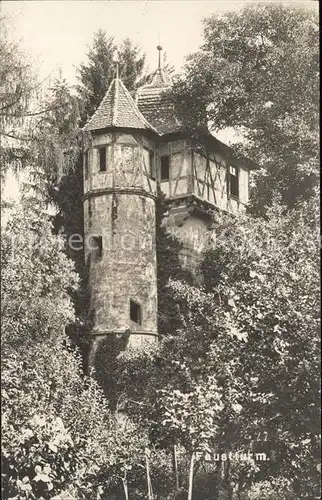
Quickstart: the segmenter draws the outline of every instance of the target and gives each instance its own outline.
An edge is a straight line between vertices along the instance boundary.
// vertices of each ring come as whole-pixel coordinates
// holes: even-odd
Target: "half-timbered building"
[[[101,339],[111,334],[128,334],[130,344],[135,345],[157,338],[157,270],[155,240],[155,201],[160,192],[164,195],[169,208],[164,224],[179,237],[183,244],[181,257],[183,265],[192,270],[197,266],[200,257],[197,244],[216,211],[224,211],[232,214],[245,209],[249,194],[249,171],[256,166],[252,161],[236,155],[232,149],[218,140],[209,132],[204,133],[196,145],[175,116],[166,92],[171,86],[171,80],[160,64],[161,46],[159,50],[159,65],[146,84],[138,89],[134,100],[117,74],[100,105],[84,128],[87,137],[84,149],[84,184],[85,258],[90,268],[89,279],[91,301],[90,310],[93,319],[94,355]]]

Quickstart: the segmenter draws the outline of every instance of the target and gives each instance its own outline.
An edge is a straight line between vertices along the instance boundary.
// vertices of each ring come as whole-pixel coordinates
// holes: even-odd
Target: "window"
[[[118,211],[117,203],[117,199],[115,193],[114,193],[112,201],[112,218],[113,220],[117,219]]]
[[[148,157],[148,165],[147,169],[148,169],[147,175],[149,175],[152,180],[156,180],[156,175],[155,160],[154,151],[147,148],[144,148],[144,158]]]
[[[102,244],[102,236],[92,236],[90,239],[90,244],[89,249],[91,253],[93,262],[94,261],[96,261],[102,257],[102,253],[103,249]]]
[[[84,171],[85,179],[88,179],[89,167],[89,151],[86,151],[84,154]]]
[[[150,176],[152,180],[156,180],[156,174],[154,158],[154,153],[153,151],[149,151],[149,160],[150,172]]]
[[[239,195],[238,174],[238,169],[235,167],[230,166],[229,169],[229,194],[233,196],[238,197]]]
[[[141,310],[141,306],[132,300],[130,300],[130,319],[134,322],[141,325],[142,323],[142,317]]]
[[[100,172],[102,172],[106,171],[106,149],[105,147],[101,147],[100,149],[99,147],[99,160]]]
[[[169,174],[170,160],[168,155],[164,155],[162,156],[161,157],[161,181],[169,180]]]

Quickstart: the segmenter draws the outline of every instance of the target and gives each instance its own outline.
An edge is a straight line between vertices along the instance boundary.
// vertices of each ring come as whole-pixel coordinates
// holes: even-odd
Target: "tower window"
[[[100,148],[99,149],[99,160],[100,172],[102,172],[106,171],[106,147],[102,147]]]
[[[130,319],[136,323],[141,325],[142,323],[142,317],[141,306],[132,300],[130,300]]]
[[[169,175],[170,159],[168,155],[165,155],[161,156],[161,181],[164,181],[169,180]]]
[[[92,236],[90,240],[90,250],[93,262],[101,258],[102,256],[103,251],[102,242],[102,236]]]
[[[150,172],[150,176],[152,180],[156,180],[156,174],[154,158],[154,153],[153,151],[149,151],[149,160]]]
[[[229,169],[229,191],[230,195],[237,197],[239,196],[239,188],[238,173],[238,169],[235,167],[230,166]]]
[[[84,169],[85,179],[88,179],[89,167],[89,151],[86,151],[84,154]]]

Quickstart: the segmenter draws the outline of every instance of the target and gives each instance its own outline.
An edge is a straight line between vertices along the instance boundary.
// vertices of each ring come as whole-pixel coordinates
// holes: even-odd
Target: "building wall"
[[[200,153],[191,150],[187,141],[181,141],[162,144],[159,149],[159,155],[168,154],[170,158],[170,171],[169,180],[160,183],[161,191],[165,194],[167,199],[174,201],[188,195],[195,195],[199,200],[208,202],[215,207],[230,213],[235,213],[244,210],[248,201],[248,181],[249,171],[239,166],[238,173],[239,179],[239,194],[238,198],[229,195],[228,189],[229,163],[223,155],[215,151],[209,152],[208,159]],[[170,231],[178,236],[183,245],[180,257],[182,264],[190,270],[195,270],[201,260],[209,220],[203,218],[195,213],[188,213],[188,208],[183,200],[179,205],[171,208],[169,216],[165,223]]]
[[[167,218],[166,225],[169,231],[181,241],[183,245],[179,256],[181,264],[184,268],[194,272],[201,263],[204,249],[207,241],[208,227],[207,220],[195,214],[188,214],[187,208],[183,208],[182,213],[185,218],[185,212],[187,217],[182,220],[182,216],[177,217],[177,213],[174,209],[169,211],[169,217]]]

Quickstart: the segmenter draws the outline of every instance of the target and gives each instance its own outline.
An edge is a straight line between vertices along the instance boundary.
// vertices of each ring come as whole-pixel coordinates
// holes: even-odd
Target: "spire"
[[[161,70],[161,55],[162,47],[163,46],[159,45],[157,47],[158,53],[159,51],[158,56],[158,69]]]
[[[158,66],[156,70],[150,75],[150,82],[145,85],[139,89],[137,96],[140,94],[141,90],[150,88],[154,88],[163,89],[171,87],[172,83],[171,79],[165,70],[162,68],[161,53],[163,49],[161,45],[157,45],[158,55]]]

